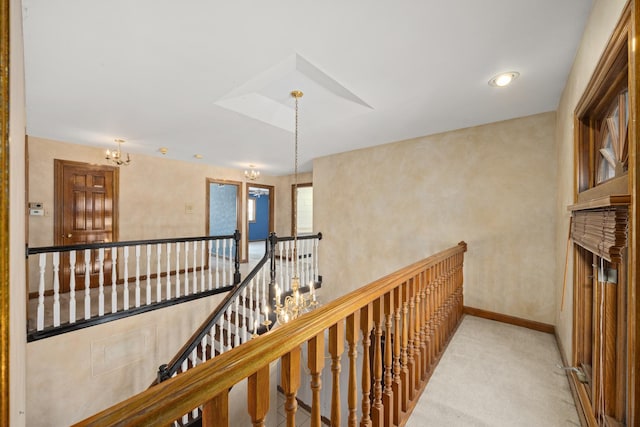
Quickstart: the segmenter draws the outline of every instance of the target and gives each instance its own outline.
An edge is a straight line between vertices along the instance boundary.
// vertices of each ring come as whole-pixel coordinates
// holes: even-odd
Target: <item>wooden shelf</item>
[[[617,206],[629,206],[631,199],[631,195],[609,195],[607,196],[601,197],[584,202],[568,206],[567,210],[572,212],[576,211],[608,207]]]

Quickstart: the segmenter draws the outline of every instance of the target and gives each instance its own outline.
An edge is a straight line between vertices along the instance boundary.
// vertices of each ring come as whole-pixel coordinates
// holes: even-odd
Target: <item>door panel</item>
[[[57,245],[68,245],[113,242],[117,234],[115,213],[117,204],[117,195],[118,169],[113,167],[87,164],[60,160],[55,160],[56,195],[55,200],[55,236],[54,240]],[[89,264],[90,283],[93,288],[98,285],[100,265],[98,250],[93,250]],[[76,253],[76,289],[84,287],[85,269],[84,252]],[[112,279],[111,274],[112,266],[110,250],[105,250],[103,261],[104,283],[109,285]],[[68,254],[62,258],[62,276],[61,291],[68,291],[70,270]]]

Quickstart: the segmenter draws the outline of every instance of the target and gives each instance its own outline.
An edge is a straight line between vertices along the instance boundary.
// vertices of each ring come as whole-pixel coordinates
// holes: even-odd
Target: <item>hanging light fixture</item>
[[[115,139],[115,141],[118,145],[117,151],[106,150],[106,154],[105,158],[113,163],[118,166],[125,166],[129,165],[131,161],[130,156],[127,152],[125,161],[123,157],[121,150],[121,144],[126,141],[122,139]]]
[[[302,91],[291,91],[291,96],[295,98],[295,122],[294,167],[293,234],[293,258],[294,262],[293,273],[291,280],[291,295],[286,296],[283,303],[280,286],[276,285],[276,303],[275,310],[277,321],[280,325],[286,323],[296,318],[300,315],[314,308],[318,305],[313,280],[309,284],[309,296],[302,293],[300,289],[300,282],[298,268],[297,227],[297,197],[298,175],[298,101],[303,95]]]
[[[260,171],[256,170],[254,165],[249,165],[250,169],[250,171],[245,169],[244,173],[245,177],[249,180],[256,180],[260,175]]]

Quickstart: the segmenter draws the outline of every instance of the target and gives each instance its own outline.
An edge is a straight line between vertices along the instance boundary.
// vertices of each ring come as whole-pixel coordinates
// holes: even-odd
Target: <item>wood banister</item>
[[[301,366],[300,362],[301,356],[301,350],[299,345],[281,358],[281,384],[285,398],[285,403],[286,427],[295,427],[295,415],[297,411],[297,404],[296,395],[300,385],[300,370]]]
[[[311,427],[321,427],[320,393],[322,383],[321,380],[321,375],[324,364],[324,345],[325,339],[324,332],[323,332],[311,338],[308,342],[308,367],[310,371],[311,379],[312,400],[311,411]]]
[[[341,320],[329,329],[329,352],[331,356],[332,362],[331,368],[332,372],[332,379],[333,383],[331,403],[331,425],[339,427],[341,423],[341,406],[340,379],[341,366],[340,363],[341,356],[344,350],[345,330],[344,320]]]
[[[401,411],[405,416],[415,403],[416,390],[425,384],[415,384],[422,376],[420,365],[415,363],[407,373],[407,350],[414,352],[414,343],[408,344],[408,333],[414,341],[415,332],[425,327],[417,321],[415,301],[416,278],[423,272],[436,266],[437,275],[445,273],[444,262],[452,257],[449,281],[437,280],[437,302],[434,307],[438,314],[435,328],[439,345],[430,363],[437,359],[460,318],[461,290],[461,254],[466,251],[466,244],[462,242],[456,246],[424,259],[343,296],[319,308],[227,352],[138,394],[77,424],[77,426],[166,425],[202,404],[204,408],[203,421],[211,419],[211,412],[228,403],[227,390],[239,382],[256,374],[257,390],[264,390],[264,384],[259,373],[265,375],[268,383],[269,363],[299,349],[301,344],[309,342],[309,365],[312,375],[321,372],[324,361],[324,331],[346,319],[346,334],[349,345],[349,425],[353,425],[355,395],[353,391],[355,348],[359,330],[363,331],[363,402],[362,426],[371,425],[368,403],[364,397],[371,389],[370,376],[367,384],[365,378],[370,374],[368,342],[374,325],[374,306],[383,307],[376,323],[388,322],[384,315],[384,308],[388,305],[388,316],[393,308],[396,332],[384,346],[394,345],[394,367],[400,362],[399,382],[395,381],[401,389]],[[319,377],[313,380],[312,425],[320,425]],[[264,411],[264,404],[249,403],[256,406],[255,417],[258,422]],[[451,312],[457,319],[448,318],[443,306],[450,301]],[[446,294],[445,283],[449,282],[453,294]],[[428,315],[420,321],[429,323]],[[401,345],[397,351],[396,336]],[[408,397],[404,391],[408,388],[411,393]],[[393,301],[384,301],[394,295]],[[402,331],[398,330],[398,324],[402,324]],[[216,420],[221,420],[216,412]]]

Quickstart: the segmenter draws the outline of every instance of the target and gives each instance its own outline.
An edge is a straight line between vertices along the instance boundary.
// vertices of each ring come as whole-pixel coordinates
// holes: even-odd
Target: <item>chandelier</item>
[[[254,165],[250,165],[248,166],[252,169],[250,171],[246,170],[244,172],[244,176],[249,180],[255,180],[260,176],[260,172],[256,170]]]
[[[277,284],[275,289],[276,297],[275,313],[277,321],[280,325],[286,323],[296,318],[300,315],[315,308],[318,304],[316,297],[313,280],[309,284],[309,294],[305,295],[300,288],[300,282],[298,270],[297,231],[297,197],[298,175],[298,101],[303,95],[302,91],[291,91],[291,96],[295,98],[295,139],[294,150],[295,154],[294,173],[294,177],[293,224],[293,258],[294,262],[293,273],[291,280],[291,290],[292,294],[285,297],[283,302],[280,288]]]
[[[131,161],[130,156],[127,152],[125,161],[123,157],[121,150],[121,144],[126,141],[122,139],[115,139],[115,141],[118,145],[117,151],[106,150],[106,154],[105,159],[113,163],[118,166],[123,166],[129,165]]]

